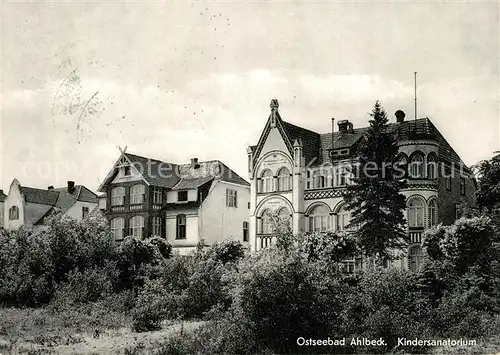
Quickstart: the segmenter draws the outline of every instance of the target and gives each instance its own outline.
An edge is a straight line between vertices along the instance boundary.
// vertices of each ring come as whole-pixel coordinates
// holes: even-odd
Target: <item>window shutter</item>
[[[234,194],[234,207],[237,207],[237,192],[235,189]]]

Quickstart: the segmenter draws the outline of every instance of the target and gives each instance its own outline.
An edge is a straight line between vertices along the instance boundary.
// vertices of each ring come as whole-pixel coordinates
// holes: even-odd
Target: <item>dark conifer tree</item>
[[[393,131],[389,129],[387,115],[377,100],[373,108],[369,127],[359,149],[359,164],[355,170],[353,183],[348,186],[344,197],[347,203],[347,207],[351,212],[352,216],[350,226],[354,227],[359,249],[366,257],[374,257],[380,265],[394,258],[391,250],[402,248],[408,244],[408,236],[405,229],[406,220],[404,214],[406,207],[406,199],[399,191],[405,186],[405,181],[396,173],[394,164],[398,154],[397,138]]]

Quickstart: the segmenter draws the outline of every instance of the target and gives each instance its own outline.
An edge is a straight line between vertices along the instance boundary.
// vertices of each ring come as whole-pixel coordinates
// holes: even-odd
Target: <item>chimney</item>
[[[75,191],[75,182],[73,181],[67,181],[67,191],[70,195],[71,194]]]
[[[397,123],[401,123],[404,122],[405,115],[404,111],[400,110],[397,110],[395,113],[396,118],[397,122]]]
[[[347,120],[340,120],[338,123],[339,131],[341,134],[348,133],[352,133],[353,131],[353,124]]]
[[[198,158],[191,158],[191,167],[197,169],[195,168],[199,168]]]
[[[53,190],[54,188],[53,184],[52,186],[51,184],[50,187],[49,185],[47,189],[49,190]]]

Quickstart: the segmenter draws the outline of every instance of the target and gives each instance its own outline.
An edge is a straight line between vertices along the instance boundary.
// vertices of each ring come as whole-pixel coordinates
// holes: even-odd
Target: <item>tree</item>
[[[476,193],[478,206],[491,210],[496,207],[499,207],[500,203],[500,152],[496,152],[497,155],[488,160],[484,160],[477,164],[475,167],[476,172],[479,177],[479,188]]]
[[[355,233],[360,250],[366,257],[375,257],[380,264],[392,259],[391,249],[398,249],[407,245],[408,236],[404,228],[406,223],[403,211],[406,207],[405,197],[398,192],[405,186],[405,182],[401,180],[395,175],[395,163],[398,152],[395,135],[389,130],[387,115],[377,100],[373,108],[369,127],[359,149],[359,165],[353,180],[354,184],[348,186],[344,196],[347,203],[347,208],[352,211],[351,226],[357,229]]]

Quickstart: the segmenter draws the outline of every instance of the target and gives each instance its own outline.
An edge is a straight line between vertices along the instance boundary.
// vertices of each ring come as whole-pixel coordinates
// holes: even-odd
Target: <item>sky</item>
[[[220,2],[205,1],[181,2],[100,1],[86,2],[11,2],[1,2],[2,47],[1,66],[0,187],[7,191],[14,177],[23,185],[44,188],[50,185],[64,186],[68,179],[96,190],[120,155],[119,146],[129,152],[175,163],[188,163],[193,156],[203,160],[219,159],[246,179],[246,148],[257,143],[270,112],[269,103],[274,97],[279,100],[281,117],[287,121],[321,133],[331,132],[331,118],[351,120],[355,127],[366,126],[375,100],[380,100],[392,122],[395,110],[402,109],[408,119],[414,118],[414,72],[417,72],[418,117],[429,117],[467,164],[474,164],[500,150],[499,105],[499,5],[495,2],[318,2]]]

